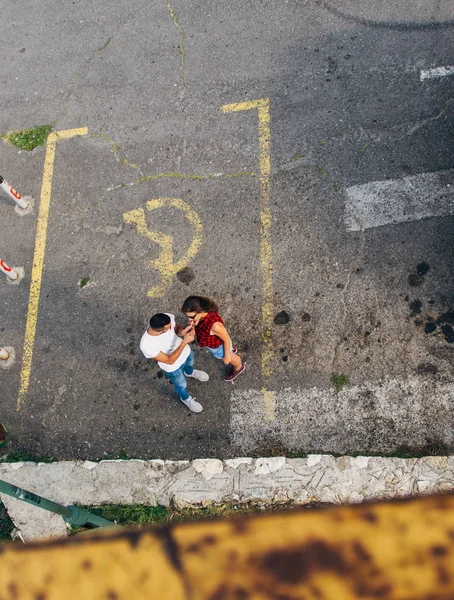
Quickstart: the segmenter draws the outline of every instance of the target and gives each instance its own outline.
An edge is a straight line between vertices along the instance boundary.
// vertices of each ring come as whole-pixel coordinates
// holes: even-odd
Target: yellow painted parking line
[[[196,255],[201,245],[203,227],[199,216],[193,208],[181,199],[175,198],[160,198],[147,201],[146,206],[149,211],[165,207],[173,207],[183,212],[194,230],[193,240],[183,257],[174,262],[173,249],[173,237],[156,230],[150,230],[146,224],[145,212],[143,208],[135,209],[123,214],[124,221],[135,225],[138,233],[159,245],[161,249],[159,256],[150,262],[150,266],[157,270],[161,278],[161,284],[153,287],[146,293],[150,297],[162,297],[172,282],[174,276],[188,265],[189,261]]]
[[[274,420],[275,406],[275,393],[267,389],[269,379],[273,371],[273,359],[274,355],[272,340],[273,305],[273,278],[272,255],[272,240],[271,233],[272,219],[270,205],[270,102],[268,97],[256,100],[225,105],[220,108],[224,113],[258,109],[258,117],[259,156],[260,170],[260,241],[261,303],[262,323],[261,328],[262,346],[261,369],[265,419],[269,421]]]
[[[80,128],[50,133],[47,139],[42,183],[36,236],[27,316],[25,331],[23,356],[17,405],[17,410],[21,410],[21,405],[28,390],[32,364],[34,343],[35,339],[44,261],[51,194],[56,145],[57,141],[69,139],[75,136],[87,135],[88,128]]]

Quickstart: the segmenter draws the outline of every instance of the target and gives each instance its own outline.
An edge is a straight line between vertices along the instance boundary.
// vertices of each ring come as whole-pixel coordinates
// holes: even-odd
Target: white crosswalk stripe
[[[346,189],[347,198],[345,208],[344,220],[348,231],[357,231],[386,225],[413,221],[433,217],[447,216],[454,214],[454,169],[432,173],[425,173],[396,180],[373,181],[365,184],[352,186]]]
[[[420,80],[423,81],[429,79],[435,79],[451,75],[454,75],[454,66],[443,66],[435,68],[426,70],[421,70],[420,75]]]

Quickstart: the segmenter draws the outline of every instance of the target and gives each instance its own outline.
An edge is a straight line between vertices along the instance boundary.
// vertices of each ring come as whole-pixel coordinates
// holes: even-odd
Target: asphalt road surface
[[[47,144],[27,153],[1,141],[1,175],[22,194],[34,198],[33,211],[19,217],[9,196],[0,195],[0,258],[25,272],[16,286],[0,280],[0,345],[13,349],[8,364],[0,360],[1,419],[11,433],[5,453],[21,450],[56,458],[96,458],[119,455],[170,458],[313,452],[358,453],[443,453],[454,448],[453,342],[454,300],[453,267],[454,215],[454,9],[450,1],[393,2],[319,1],[183,2],[179,0],[89,3],[44,0],[38,3],[8,3],[3,7],[0,133],[52,125]],[[164,310],[177,314],[186,295],[197,293],[214,297],[248,368],[232,385],[222,382],[223,365],[196,348],[196,365],[211,374],[209,383],[189,382],[189,388],[205,408],[201,414],[190,413],[177,399],[156,366],[141,355],[138,343],[151,315]]]

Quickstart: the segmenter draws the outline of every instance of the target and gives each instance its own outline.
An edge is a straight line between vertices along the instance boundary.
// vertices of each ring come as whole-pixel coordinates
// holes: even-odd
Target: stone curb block
[[[454,456],[410,459],[359,456],[354,458],[348,456],[311,455],[300,459],[288,459],[284,457],[256,458],[239,458],[222,461],[217,459],[199,459],[191,461],[144,460],[67,461],[52,463],[0,463],[0,478],[25,489],[65,505],[76,504],[89,506],[101,504],[166,506],[173,505],[179,508],[231,502],[243,503],[252,502],[267,505],[290,502],[300,505],[323,503],[337,504],[389,499],[422,494],[454,491]],[[61,517],[0,494],[10,516],[24,541],[67,535],[66,525]]]

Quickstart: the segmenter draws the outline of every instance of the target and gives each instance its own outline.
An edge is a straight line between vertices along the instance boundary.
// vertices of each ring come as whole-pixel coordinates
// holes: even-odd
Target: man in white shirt
[[[203,382],[208,381],[209,377],[207,373],[194,369],[194,356],[189,344],[194,340],[195,334],[192,325],[184,328],[176,324],[174,315],[169,313],[158,313],[151,318],[149,326],[141,338],[140,349],[146,358],[152,358],[157,361],[164,374],[173,384],[176,392],[183,403],[192,411],[198,413],[204,409],[187,391],[186,386],[186,377],[191,377]]]

